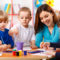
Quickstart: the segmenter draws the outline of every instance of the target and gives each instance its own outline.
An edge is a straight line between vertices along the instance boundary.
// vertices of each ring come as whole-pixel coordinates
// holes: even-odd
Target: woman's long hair
[[[39,16],[42,11],[46,11],[52,13],[53,15],[53,21],[55,25],[57,21],[58,20],[56,15],[54,11],[49,5],[45,4],[44,4],[40,6],[37,10],[35,18],[35,27],[34,25],[35,30],[35,34],[39,32],[41,30],[43,30],[44,26],[44,25],[41,21],[40,17]]]

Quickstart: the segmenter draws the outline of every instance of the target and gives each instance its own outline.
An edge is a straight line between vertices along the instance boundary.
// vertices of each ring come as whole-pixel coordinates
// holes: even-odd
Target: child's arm
[[[18,30],[17,27],[12,27],[9,31],[9,35],[13,37],[14,33],[16,36],[18,34]]]
[[[9,36],[9,38],[8,47],[12,48],[14,47],[14,42],[11,36]],[[11,44],[11,47],[10,46]]]
[[[9,48],[11,48],[11,45],[10,44],[6,45],[8,44],[4,44],[0,46],[1,48],[2,46],[2,51],[4,51],[8,49]]]
[[[0,39],[0,45],[2,45],[2,41]]]
[[[38,48],[35,44],[35,40],[32,40],[31,43],[31,48],[36,49],[34,48]]]
[[[34,32],[33,32],[31,40],[31,48],[35,48],[33,49],[38,48],[35,44],[35,36]]]

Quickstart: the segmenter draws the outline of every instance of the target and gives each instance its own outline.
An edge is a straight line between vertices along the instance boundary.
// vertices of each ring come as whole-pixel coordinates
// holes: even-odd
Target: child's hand
[[[2,41],[0,39],[0,45],[2,45]]]
[[[30,43],[32,49],[37,49],[38,48],[35,44],[35,40],[32,40]]]
[[[38,47],[35,45],[31,45],[32,50],[33,49],[37,49]]]
[[[45,47],[44,46],[44,42],[41,42],[40,47],[41,48]]]
[[[8,46],[7,48],[7,44],[6,44],[2,45],[2,47],[3,51],[7,50]]]
[[[16,29],[12,30],[9,30],[9,35],[12,36],[13,36],[13,34],[17,35],[18,34],[18,30]]]

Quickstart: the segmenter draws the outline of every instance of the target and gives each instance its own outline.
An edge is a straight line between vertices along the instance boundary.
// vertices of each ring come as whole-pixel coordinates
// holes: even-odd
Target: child
[[[17,25],[12,28],[11,29],[9,32],[10,35],[14,35],[15,33],[16,37],[14,38],[18,37],[18,41],[17,39],[14,41],[18,42],[16,41],[24,42],[24,46],[31,46],[32,48],[36,48],[35,43],[34,44],[35,39],[34,28],[33,27],[29,25],[29,23],[31,20],[31,13],[30,9],[26,7],[22,7],[19,12],[18,17],[19,23],[21,23]],[[31,44],[30,45],[30,43],[31,43]]]
[[[41,5],[38,9],[37,9],[35,21],[35,29],[36,39],[35,43],[37,47],[42,47],[44,43],[40,43],[43,42],[54,42],[52,43],[56,42],[59,42],[59,33],[57,31],[58,27],[56,23],[58,20],[56,15],[52,8],[48,5],[46,4]]]
[[[0,50],[5,50],[9,48],[13,48],[14,47],[14,43],[11,36],[9,36],[8,31],[9,31],[6,27],[6,26],[8,23],[8,17],[6,13],[4,11],[0,10]]]

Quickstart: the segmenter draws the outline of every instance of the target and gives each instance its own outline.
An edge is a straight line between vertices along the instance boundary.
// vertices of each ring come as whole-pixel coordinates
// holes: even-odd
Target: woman
[[[59,42],[59,34],[58,27],[56,23],[58,20],[56,15],[52,8],[48,5],[46,4],[44,4],[40,6],[37,10],[35,20],[35,29],[36,39],[35,43],[37,47],[42,47],[44,45],[40,42],[54,42],[52,43],[56,42]],[[41,45],[40,46],[40,44],[41,44]]]

